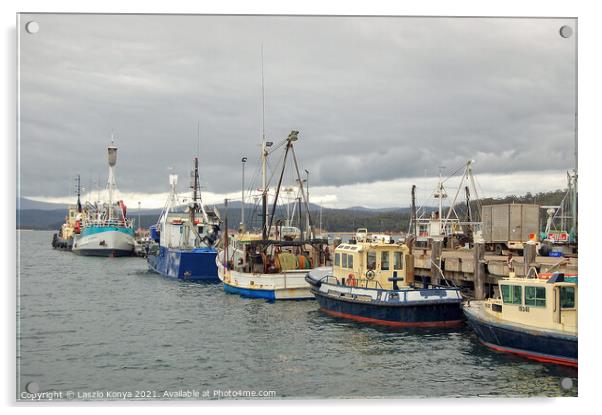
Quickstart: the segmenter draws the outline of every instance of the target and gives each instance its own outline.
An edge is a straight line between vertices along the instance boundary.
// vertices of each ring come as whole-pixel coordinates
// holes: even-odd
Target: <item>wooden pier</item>
[[[508,277],[510,271],[508,257],[486,253],[484,244],[476,243],[472,249],[449,249],[443,248],[441,242],[433,241],[430,248],[424,248],[414,247],[412,252],[414,259],[414,272],[418,281],[424,281],[427,277],[432,284],[445,284],[444,279],[466,288],[470,296],[476,299],[481,299],[492,296],[497,295],[497,283],[500,278]],[[563,272],[571,274],[578,273],[578,259],[574,257],[546,257],[536,256],[535,245],[526,245],[523,256],[513,256],[511,264],[516,276],[524,276],[533,268],[539,273]]]

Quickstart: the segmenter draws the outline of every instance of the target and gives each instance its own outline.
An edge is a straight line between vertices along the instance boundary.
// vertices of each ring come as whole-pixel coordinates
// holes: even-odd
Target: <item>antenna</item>
[[[200,155],[200,121],[197,120],[197,159]]]
[[[268,143],[266,143],[265,134],[265,97],[264,78],[263,55],[263,42],[261,45],[261,78],[262,100],[262,115],[261,128],[262,132],[261,159],[262,181],[262,240],[267,240],[269,233],[266,227],[267,225],[267,206],[268,202],[267,187],[267,157],[268,153],[267,151]]]
[[[265,139],[265,98],[264,77],[264,62],[263,43],[261,43],[261,77],[262,99],[262,138]]]
[[[80,195],[81,197],[81,188],[80,175],[78,174],[76,178],[76,185],[77,205],[77,210],[80,214],[82,210]]]

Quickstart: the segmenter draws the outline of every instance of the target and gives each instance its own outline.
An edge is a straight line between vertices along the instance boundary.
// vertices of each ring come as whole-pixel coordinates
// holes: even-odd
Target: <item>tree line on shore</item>
[[[408,232],[411,215],[410,207],[405,207],[382,209],[372,209],[359,207],[342,209],[323,208],[321,214],[322,229],[329,232],[353,232],[358,228],[366,228],[371,232]],[[533,194],[529,192],[523,195],[510,195],[499,198],[486,198],[470,202],[471,212],[477,212],[479,204],[484,205],[514,203],[520,203],[546,205],[559,205],[565,195],[566,189],[546,192],[541,192]],[[18,221],[17,228],[26,229],[58,229],[63,222],[66,211],[62,210],[45,211],[41,210],[22,210],[17,212]],[[260,227],[260,209],[248,204],[245,208],[245,221],[248,228]],[[240,222],[241,215],[240,206],[228,208],[228,224],[230,229],[236,229]],[[140,214],[140,224],[136,223],[136,227],[147,228],[157,222],[158,213],[148,214]],[[310,205],[310,214],[314,227],[318,229],[320,222],[320,210],[318,206]],[[466,219],[466,202],[459,202],[455,207],[456,212],[460,215],[462,219]],[[285,207],[280,207],[276,213],[276,219],[286,218]],[[225,212],[223,205],[216,206],[224,220]],[[138,221],[138,216],[136,210],[131,210],[129,216]],[[299,227],[298,214],[292,225]],[[436,207],[425,208],[426,212],[435,211]],[[305,213],[301,216],[305,224]]]

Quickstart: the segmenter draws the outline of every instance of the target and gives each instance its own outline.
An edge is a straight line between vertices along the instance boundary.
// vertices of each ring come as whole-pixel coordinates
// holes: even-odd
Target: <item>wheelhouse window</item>
[[[539,307],[546,307],[546,290],[544,287],[540,287],[526,286],[525,289],[525,305]]]
[[[335,266],[340,266],[341,264],[340,258],[341,254],[339,253],[335,253]]]
[[[374,251],[368,251],[367,254],[367,266],[368,270],[375,270],[376,266],[376,252]]]
[[[506,304],[522,304],[522,287],[514,285],[502,285],[501,287],[503,302]]]
[[[347,257],[347,268],[353,269],[353,255],[351,254],[350,253]]]
[[[394,270],[402,270],[403,268],[403,253],[401,252],[394,252]]]
[[[344,253],[342,255],[342,260],[341,267],[343,268],[347,268],[347,260],[348,254]]]
[[[561,308],[575,308],[575,287],[566,286],[568,287],[560,286],[560,304]]]
[[[389,252],[387,251],[382,251],[381,254],[381,270],[389,270]]]

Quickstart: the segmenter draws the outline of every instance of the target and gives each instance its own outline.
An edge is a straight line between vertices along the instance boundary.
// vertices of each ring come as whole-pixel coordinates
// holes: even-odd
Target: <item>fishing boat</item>
[[[80,197],[81,195],[80,176],[78,175],[76,179],[76,188],[77,200],[76,205],[72,205],[68,207],[67,216],[65,217],[65,221],[57,233],[53,234],[53,238],[51,244],[54,249],[70,251],[72,249],[76,225],[76,222],[81,219],[81,215],[83,210]]]
[[[226,292],[252,298],[259,298],[271,301],[278,300],[305,300],[314,298],[310,291],[310,286],[304,278],[311,269],[323,267],[326,259],[327,239],[315,238],[309,206],[308,197],[299,173],[299,169],[293,145],[298,139],[298,131],[292,131],[287,138],[273,147],[273,143],[262,140],[261,165],[262,172],[261,203],[261,230],[256,232],[246,231],[243,223],[237,234],[232,237],[225,231],[222,247],[216,259],[218,274]],[[291,218],[284,215],[282,208],[279,213],[277,207],[289,155],[292,160],[296,177],[299,184],[298,199],[299,229],[291,225]],[[268,210],[269,184],[267,180],[267,156],[283,145],[285,149],[282,160],[278,183],[275,187],[270,213]],[[305,221],[301,216],[302,206],[301,199],[305,208]],[[244,210],[244,199],[242,205]]]
[[[379,238],[369,238],[365,232],[364,237],[352,243],[342,243],[334,250],[334,265],[330,268],[310,271],[306,279],[322,310],[330,315],[366,323],[396,327],[449,327],[461,325],[463,321],[461,306],[462,298],[459,288],[451,286],[438,286],[428,285],[421,287],[414,285],[413,257],[408,246]]]
[[[537,361],[577,367],[578,363],[578,333],[577,326],[578,284],[576,275],[569,276],[562,273],[544,274],[530,273],[525,277],[517,277],[513,274],[499,281],[498,285],[501,298],[489,299],[482,301],[470,301],[463,306],[463,310],[469,324],[482,344],[494,350],[513,354]]]
[[[73,247],[72,251],[78,255],[115,257],[120,256],[131,256],[134,252],[134,236],[133,221],[127,217],[127,208],[122,200],[114,201],[116,189],[115,170],[117,155],[117,148],[112,142],[108,149],[109,175],[107,185],[108,201],[104,202],[86,203],[84,211],[75,222]]]
[[[171,192],[165,206],[160,215],[157,224],[150,228],[151,239],[155,242],[148,247],[147,260],[150,269],[164,276],[191,281],[219,282],[215,260],[217,253],[215,246],[218,241],[221,222],[218,212],[205,207],[201,198],[198,170],[198,158],[194,158],[194,166],[191,177],[192,200],[183,210],[177,192],[177,175],[170,175]]]
[[[440,166],[439,179],[436,187],[422,206],[416,207],[416,187],[412,186],[412,203],[408,234],[413,235],[414,239],[414,246],[421,247],[428,247],[429,241],[442,241],[444,245],[461,246],[482,238],[481,223],[476,221],[474,216],[476,212],[472,212],[471,203],[471,191],[478,209],[480,209],[479,197],[477,190],[476,180],[472,168],[474,161],[469,159],[465,164],[455,169],[448,177],[444,178]],[[446,187],[447,182],[455,177],[459,171],[463,171],[452,199],[447,208],[444,207],[444,200],[449,199]],[[462,192],[465,197],[464,213],[458,208],[461,201],[459,197]],[[437,205],[438,209],[432,210],[432,205]]]

